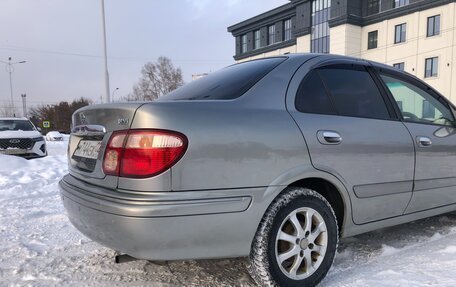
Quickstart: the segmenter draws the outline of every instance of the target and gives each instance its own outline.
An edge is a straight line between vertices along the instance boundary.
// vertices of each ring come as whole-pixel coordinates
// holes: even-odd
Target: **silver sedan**
[[[154,102],[95,105],[82,108],[73,114],[73,130],[69,144],[69,173],[60,182],[63,203],[73,225],[88,237],[123,254],[116,259],[175,260],[250,256],[249,271],[256,282],[263,286],[313,286],[319,283],[331,267],[339,238],[366,232],[456,210],[456,135],[454,106],[435,90],[413,76],[388,66],[363,60],[331,55],[304,54],[269,58],[233,65],[189,84]]]

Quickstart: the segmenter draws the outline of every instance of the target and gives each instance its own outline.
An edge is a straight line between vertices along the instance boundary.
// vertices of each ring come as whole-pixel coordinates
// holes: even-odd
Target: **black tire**
[[[248,271],[256,283],[260,286],[316,286],[326,275],[333,263],[338,243],[338,228],[335,214],[331,206],[323,196],[312,190],[296,187],[291,187],[283,191],[270,205],[264,215],[261,221],[252,244],[249,261]],[[327,242],[325,254],[319,260],[319,264],[310,276],[302,279],[293,279],[288,276],[283,266],[280,266],[276,255],[279,244],[275,245],[279,230],[290,214],[305,207],[318,213],[326,225],[325,243]],[[305,248],[296,242],[295,248]],[[298,256],[303,257],[303,250],[293,259]],[[297,263],[296,266],[304,266]],[[307,268],[307,262],[303,265]],[[302,245],[306,245],[308,240]],[[310,261],[314,260],[312,256]]]

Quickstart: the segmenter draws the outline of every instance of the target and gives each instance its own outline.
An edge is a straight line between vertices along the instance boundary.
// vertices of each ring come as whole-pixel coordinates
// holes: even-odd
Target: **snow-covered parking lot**
[[[10,156],[0,156],[0,286],[110,286],[114,283],[118,286],[254,286],[245,269],[246,259],[171,262],[157,264],[145,261],[138,261],[115,265],[113,252],[82,236],[69,222],[60,201],[58,189],[58,180],[67,172],[66,142],[49,142],[49,157],[28,161]],[[346,239],[341,242],[334,266],[321,285],[326,286],[456,286],[456,212]]]

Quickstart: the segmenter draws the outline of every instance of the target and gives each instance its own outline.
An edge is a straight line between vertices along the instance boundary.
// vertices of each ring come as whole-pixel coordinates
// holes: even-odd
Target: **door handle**
[[[418,144],[422,147],[428,147],[432,146],[432,142],[430,138],[425,136],[418,136],[417,139]]]
[[[317,134],[318,141],[322,144],[327,145],[336,145],[341,143],[342,141],[342,139],[341,135],[337,132],[333,131],[318,131]]]

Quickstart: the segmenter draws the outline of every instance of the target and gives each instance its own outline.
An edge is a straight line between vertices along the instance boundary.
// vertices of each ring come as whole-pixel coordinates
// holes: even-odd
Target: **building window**
[[[427,58],[425,61],[425,78],[433,77],[437,77],[438,75],[438,57],[435,57],[431,58]]]
[[[284,26],[283,41],[287,41],[292,39],[292,23],[291,19],[288,19],[284,21]]]
[[[330,13],[331,1],[327,0],[313,0],[312,5],[312,12],[311,47],[311,52],[316,53],[330,53],[330,30],[329,26],[328,21],[330,17]]]
[[[367,14],[370,15],[376,14],[380,12],[380,0],[368,0],[367,3]]]
[[[409,4],[409,0],[394,0],[394,7],[392,8],[396,8],[404,6]]]
[[[271,45],[275,43],[275,25],[272,25],[268,26],[268,45]]]
[[[368,35],[368,49],[373,49],[377,48],[378,42],[378,30],[367,33],[369,34]]]
[[[399,62],[401,63],[397,63],[393,64],[393,67],[402,71],[406,70],[405,69],[405,63],[403,62]]]
[[[260,38],[261,34],[260,30],[256,30],[254,33],[254,49],[259,49],[261,46],[261,42]]]
[[[241,53],[246,53],[247,51],[247,35],[245,34],[241,36]]]
[[[440,34],[440,15],[435,15],[437,16],[428,17],[427,22],[427,37],[435,36]]]
[[[406,40],[406,23],[404,23],[395,26],[395,44],[405,42]]]

